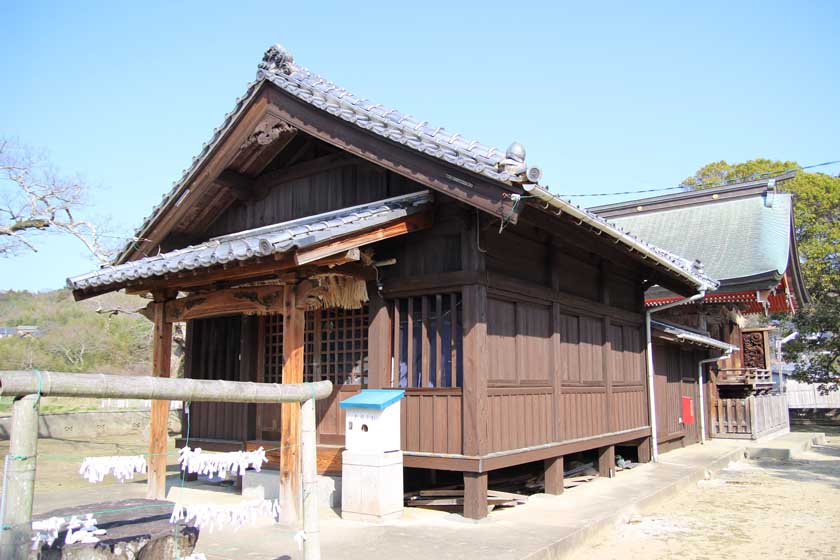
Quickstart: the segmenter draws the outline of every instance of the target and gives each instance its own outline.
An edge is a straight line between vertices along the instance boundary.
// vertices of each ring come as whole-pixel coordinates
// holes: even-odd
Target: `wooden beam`
[[[544,460],[544,468],[545,494],[556,495],[562,494],[564,490],[564,457],[560,456]]]
[[[243,314],[247,315],[258,314],[282,313],[284,309],[284,286],[260,286],[245,288],[234,288],[192,295],[186,297],[168,301],[165,306],[165,321],[170,323],[210,317],[234,314]],[[156,306],[153,302],[150,306]]]
[[[161,500],[166,498],[166,475],[169,407],[170,401],[166,400],[153,400],[151,405],[150,420],[149,451],[147,486],[147,498]],[[157,301],[152,304],[154,308],[154,322],[153,355],[152,363],[154,377],[169,377],[171,365],[172,323],[165,320],[165,302]]]
[[[432,225],[432,213],[427,211],[411,215],[385,225],[359,233],[355,233],[346,237],[330,241],[318,246],[301,250],[295,253],[294,259],[297,266],[321,260],[362,246],[427,228]]]
[[[486,517],[488,513],[488,473],[464,472],[464,498],[463,515],[465,518],[478,520]]]
[[[284,513],[284,522],[295,523],[299,519],[302,508],[301,484],[300,425],[300,403],[283,403],[281,407],[281,443],[280,480],[280,497],[281,509]],[[297,292],[295,286],[287,286],[284,292],[283,331],[283,355],[282,384],[303,383],[304,353],[304,309],[298,305]]]
[[[650,437],[641,439],[637,447],[637,459],[639,463],[647,463],[651,461],[652,450]]]

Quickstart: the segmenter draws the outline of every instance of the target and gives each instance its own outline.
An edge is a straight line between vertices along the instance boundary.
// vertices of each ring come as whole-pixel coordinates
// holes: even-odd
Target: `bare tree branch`
[[[0,139],[0,256],[8,256],[22,249],[37,251],[36,234],[46,232],[57,232],[72,236],[79,240],[100,263],[108,263],[111,253],[107,248],[97,228],[91,221],[76,218],[76,211],[84,207],[86,196],[90,189],[82,181],[61,176],[54,171],[43,156],[34,155],[32,151],[9,140]]]

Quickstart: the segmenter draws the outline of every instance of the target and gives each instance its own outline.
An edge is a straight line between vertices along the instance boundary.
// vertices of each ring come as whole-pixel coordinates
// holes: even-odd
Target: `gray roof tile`
[[[128,281],[159,276],[197,268],[206,267],[286,252],[294,248],[303,248],[374,226],[383,224],[414,213],[429,205],[433,196],[427,191],[415,193],[265,227],[258,228],[212,239],[204,243],[117,265],[106,266],[96,271],[67,279],[68,287],[73,290],[80,290],[123,283]]]

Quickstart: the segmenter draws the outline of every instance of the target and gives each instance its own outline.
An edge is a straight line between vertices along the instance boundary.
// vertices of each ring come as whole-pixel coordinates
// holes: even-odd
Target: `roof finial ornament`
[[[498,163],[499,170],[505,172],[514,177],[519,181],[525,183],[538,183],[542,175],[540,168],[536,167],[528,167],[525,161],[526,151],[523,145],[518,142],[514,142],[506,149],[505,158]]]
[[[275,44],[265,52],[262,60],[258,66],[257,79],[261,79],[265,78],[267,74],[281,72],[284,74],[289,75],[297,69],[294,63],[293,57],[281,44]]]

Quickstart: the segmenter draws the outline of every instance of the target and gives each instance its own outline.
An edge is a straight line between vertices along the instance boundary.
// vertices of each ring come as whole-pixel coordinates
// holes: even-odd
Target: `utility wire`
[[[818,168],[840,163],[840,159],[811,165],[796,167],[777,172],[756,173],[747,178],[742,178],[714,183],[700,183],[692,185],[681,185],[668,187],[623,191],[619,192],[599,193],[560,194],[559,196],[566,197],[600,197],[648,193],[675,190],[686,190],[707,187],[715,187],[747,181],[765,178],[774,178],[785,174],[794,171]]]

